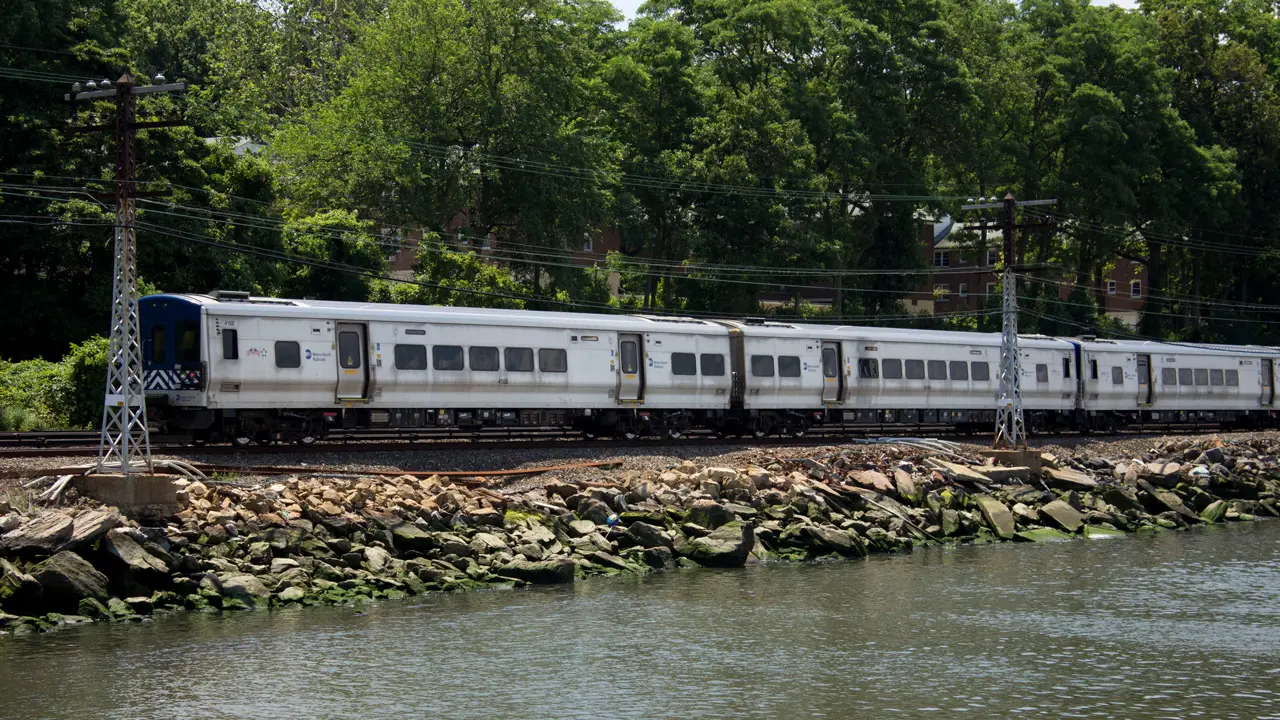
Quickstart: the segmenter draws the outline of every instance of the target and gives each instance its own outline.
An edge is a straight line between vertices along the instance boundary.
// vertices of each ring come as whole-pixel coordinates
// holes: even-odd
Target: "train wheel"
[[[806,436],[807,432],[807,428],[802,426],[793,428],[790,432],[791,437],[796,438],[802,438]]]
[[[261,446],[267,446],[273,444],[274,441],[268,437],[261,437],[256,440],[257,444]]]
[[[762,427],[755,427],[749,433],[752,438],[757,439],[761,439],[765,437],[769,434],[767,429]]]
[[[667,434],[670,439],[674,440],[678,440],[682,439],[685,435],[684,431],[677,429],[673,428],[673,429],[668,430]]]
[[[246,448],[253,443],[253,438],[247,435],[237,434],[231,438],[231,442],[235,447]]]
[[[303,446],[310,446],[315,444],[318,440],[316,436],[308,434],[305,434],[298,438],[297,443]]]
[[[621,433],[622,438],[628,441],[634,441],[640,437],[639,433],[631,430],[626,430]]]
[[[583,438],[587,440],[595,440],[598,438],[598,434],[592,431],[587,431],[583,430],[582,433]]]

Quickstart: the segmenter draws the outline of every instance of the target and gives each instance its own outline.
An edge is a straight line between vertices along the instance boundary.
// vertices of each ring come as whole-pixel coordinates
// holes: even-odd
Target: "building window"
[[[949,284],[936,284],[934,290],[934,296],[939,301],[945,301],[949,295],[950,289]]]
[[[933,262],[935,267],[950,267],[950,251],[940,251],[934,251]]]
[[[996,248],[987,248],[987,260],[986,265],[994,267],[999,263],[999,259],[1000,251]]]
[[[1131,283],[1131,298],[1138,298],[1142,297],[1142,286],[1140,280],[1132,280]]]
[[[593,252],[593,239],[589,236],[585,236],[583,243],[582,248],[584,252]]]
[[[1117,295],[1117,282],[1114,280],[1107,280],[1107,295]]]
[[[996,290],[996,283],[987,283],[985,287],[985,292],[987,296],[995,295]]]
[[[958,295],[963,298],[968,296],[967,283],[960,283],[958,286]]]

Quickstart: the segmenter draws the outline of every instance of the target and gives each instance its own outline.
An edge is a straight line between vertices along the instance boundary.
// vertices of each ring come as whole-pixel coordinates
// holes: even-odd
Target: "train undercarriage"
[[[197,444],[227,442],[242,446],[280,442],[309,445],[340,431],[380,429],[409,433],[442,430],[476,433],[528,430],[574,431],[589,439],[608,437],[630,440],[647,437],[679,438],[705,430],[722,437],[803,436],[813,429],[898,433],[915,429],[947,429],[960,434],[992,433],[995,419],[995,410],[847,409],[810,410],[651,410],[632,408],[593,410],[497,409],[372,409],[214,410],[160,405],[149,408],[149,421],[157,434]],[[1029,435],[1065,432],[1112,432],[1149,428],[1171,429],[1205,427],[1251,429],[1277,426],[1279,418],[1275,411],[1139,411],[1123,412],[1057,411],[1027,411],[1025,417]]]

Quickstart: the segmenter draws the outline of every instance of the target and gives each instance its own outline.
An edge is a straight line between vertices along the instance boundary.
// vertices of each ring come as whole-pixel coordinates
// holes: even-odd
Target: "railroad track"
[[[990,434],[962,435],[947,426],[886,426],[856,430],[844,429],[812,430],[803,436],[718,437],[708,433],[695,433],[679,439],[663,437],[644,437],[629,441],[621,439],[583,439],[580,434],[549,430],[537,430],[508,433],[429,432],[409,433],[380,430],[358,430],[333,433],[324,441],[304,446],[284,443],[261,444],[244,447],[223,444],[203,446],[166,442],[153,436],[152,448],[157,454],[236,456],[295,454],[422,452],[469,450],[547,449],[582,449],[607,448],[630,451],[656,447],[775,446],[796,446],[879,440],[889,441],[896,437],[944,439],[987,444]],[[42,433],[0,433],[0,458],[75,457],[95,457],[98,452],[98,434],[94,432],[61,431]],[[1188,434],[1221,429],[1215,426],[1183,426],[1137,427],[1124,432],[1094,435],[1097,439],[1165,435]],[[1073,432],[1060,435],[1080,436]],[[1042,433],[1041,438],[1055,436]]]

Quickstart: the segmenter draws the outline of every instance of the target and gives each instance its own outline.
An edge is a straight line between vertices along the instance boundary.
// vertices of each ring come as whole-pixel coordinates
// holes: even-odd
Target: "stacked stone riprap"
[[[766,467],[703,467],[688,462],[661,472],[628,472],[596,482],[558,482],[514,494],[438,478],[294,479],[257,487],[191,482],[180,494],[185,507],[164,521],[144,524],[84,499],[29,517],[10,511],[0,519],[0,632],[31,632],[95,620],[139,620],[152,613],[180,610],[222,610],[361,601],[451,590],[514,585],[570,583],[581,577],[688,567],[737,567],[753,561],[861,557],[870,552],[895,552],[934,542],[1042,541],[1169,529],[1266,515],[1279,517],[1280,445],[1223,444],[1211,438],[1166,442],[1141,459],[1076,458],[1062,463],[1049,456],[1043,473],[887,449],[878,453],[862,447],[824,458],[765,462]]]

